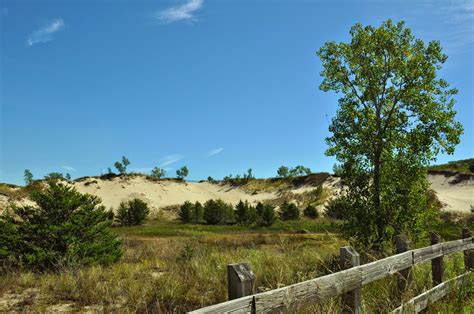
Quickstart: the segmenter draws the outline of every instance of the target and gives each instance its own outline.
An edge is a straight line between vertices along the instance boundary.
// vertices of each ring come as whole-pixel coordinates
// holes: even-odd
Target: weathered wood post
[[[409,268],[404,269],[399,272],[400,276],[398,279],[397,283],[397,287],[400,294],[401,295],[405,291],[408,284],[410,283],[411,279],[411,267],[407,267]],[[396,252],[397,254],[405,252],[409,250],[410,250],[410,242],[406,236],[404,235],[397,235],[395,238]]]
[[[432,276],[433,286],[435,286],[442,283],[443,282],[444,268],[443,260],[443,256],[439,256],[439,257],[432,259],[431,263],[432,265]],[[441,243],[441,239],[440,235],[434,232],[429,232],[430,239],[431,245],[435,245],[436,244]]]
[[[342,313],[349,313],[360,314],[361,312],[360,287],[346,293],[342,295]],[[360,264],[360,256],[351,246],[348,246],[340,248],[340,263],[342,269],[346,269],[361,265]]]
[[[464,262],[466,270],[474,270],[474,249],[467,249],[469,250],[464,250]],[[464,239],[472,237],[472,233],[470,229],[466,227],[463,227],[461,235],[463,239]]]
[[[228,293],[228,299],[231,300],[246,296],[253,294],[253,283],[255,276],[251,269],[250,265],[246,263],[235,263],[233,264],[228,264],[227,267]]]

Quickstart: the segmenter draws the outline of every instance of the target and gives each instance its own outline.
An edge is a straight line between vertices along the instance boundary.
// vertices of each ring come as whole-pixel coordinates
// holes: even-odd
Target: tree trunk
[[[378,232],[376,241],[377,241],[376,245],[381,243],[383,238],[384,226],[384,220],[385,218],[382,212],[381,203],[381,148],[377,147],[374,158],[374,176],[373,180],[374,188],[374,193],[373,197],[374,207],[376,215],[377,229]]]

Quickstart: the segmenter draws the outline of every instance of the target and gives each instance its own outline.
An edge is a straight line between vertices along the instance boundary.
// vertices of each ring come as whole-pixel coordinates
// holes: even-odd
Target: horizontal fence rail
[[[364,285],[397,273],[402,273],[417,264],[429,261],[458,252],[464,251],[466,268],[474,268],[473,264],[467,264],[474,259],[474,238],[463,230],[463,239],[441,243],[437,243],[427,247],[407,251],[379,260],[359,266],[355,266],[335,273],[301,282],[273,290],[246,296],[218,304],[206,307],[190,312],[195,314],[202,313],[257,313],[280,312],[291,312],[308,305],[321,302],[340,295],[357,291]],[[437,296],[444,295],[454,282],[458,283],[463,278],[469,278],[470,271],[465,274],[435,287],[431,290],[438,292],[430,292]],[[429,291],[407,302],[421,309],[423,302],[438,300],[423,295],[430,295]],[[348,312],[359,313],[361,304],[356,305]],[[345,247],[340,250],[351,250],[357,254],[351,247]],[[404,277],[409,277],[406,273]],[[442,293],[438,293],[441,289]]]

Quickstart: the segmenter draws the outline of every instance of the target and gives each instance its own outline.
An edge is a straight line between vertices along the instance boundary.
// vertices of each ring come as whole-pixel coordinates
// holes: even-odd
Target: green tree
[[[70,181],[71,180],[71,176],[70,173],[66,173],[65,177],[66,179],[66,180]]]
[[[203,219],[203,207],[201,203],[197,201],[194,205],[193,207],[192,216],[192,222],[195,223],[201,223]]]
[[[220,200],[208,200],[204,205],[204,211],[203,215],[206,222],[208,224],[214,225],[219,224],[229,224],[234,222],[234,210],[232,205],[228,204],[223,201],[219,199]]]
[[[181,167],[180,169],[176,170],[176,174],[178,178],[182,180],[186,177],[188,176],[189,172],[188,168],[185,166]]]
[[[319,215],[319,214],[315,206],[311,205],[308,205],[304,210],[303,212],[304,216],[308,217],[309,218],[314,219],[318,217]]]
[[[191,202],[187,201],[182,205],[180,206],[179,215],[179,219],[180,219],[182,223],[189,223],[192,219],[192,214],[194,209],[194,205]]]
[[[383,241],[390,241],[394,234],[403,232],[415,235],[420,232],[427,217],[425,194],[427,183],[425,167],[441,152],[452,153],[463,130],[462,126],[454,120],[455,114],[453,97],[457,92],[443,79],[438,78],[437,73],[447,59],[438,41],[432,41],[427,44],[413,36],[410,29],[402,22],[395,24],[389,19],[379,27],[356,25],[349,31],[353,39],[348,43],[327,42],[318,52],[323,64],[321,90],[340,92],[339,109],[329,128],[332,136],[326,139],[329,146],[326,155],[335,156],[343,168],[345,182],[348,186],[348,197],[351,213],[344,228],[345,234],[363,245],[379,248]]]
[[[271,226],[274,222],[276,218],[275,211],[273,206],[266,204],[268,205],[261,205],[261,210],[257,211],[258,218],[257,222],[259,226],[263,226],[267,227]],[[259,211],[262,214],[258,214]],[[257,206],[258,208],[258,203]]]
[[[104,206],[100,205],[100,199],[95,196],[79,193],[76,189],[62,184],[52,179],[43,191],[35,191],[30,194],[30,198],[36,205],[14,206],[0,215],[0,264],[6,265],[10,264],[30,269],[43,270],[57,268],[70,263],[83,265],[96,264],[109,264],[117,261],[122,256],[122,246],[115,233],[111,232],[109,228],[112,223]]]
[[[158,167],[154,167],[151,172],[151,175],[150,175],[153,179],[157,179],[158,180],[162,178],[166,175],[166,171],[163,169]]]
[[[298,220],[300,215],[298,207],[293,203],[287,202],[286,201],[281,205],[280,214],[280,218],[283,220]]]
[[[296,166],[296,167],[289,170],[289,176],[293,177],[302,176],[308,175],[312,173],[311,169],[310,168],[299,165],[300,166]]]
[[[238,201],[240,202],[236,205],[235,218],[237,223],[244,225],[249,225],[255,222],[257,218],[256,209],[248,203],[248,201],[242,202],[244,201]]]
[[[121,161],[118,161],[114,163],[115,168],[118,170],[121,175],[125,175],[127,172],[127,167],[130,163],[130,162],[127,157],[123,156],[122,157]]]
[[[47,181],[56,180],[54,181],[61,180],[65,180],[65,179],[62,173],[56,172],[52,172],[44,176],[44,179]]]
[[[287,178],[289,175],[289,168],[285,166],[282,166],[278,168],[277,173],[278,177],[285,178]]]
[[[30,185],[33,181],[33,175],[31,171],[27,169],[25,169],[24,172],[24,180],[26,184],[26,185]]]
[[[116,221],[122,226],[126,226],[139,225],[143,223],[146,219],[150,211],[149,210],[147,203],[137,198],[132,199],[126,202],[121,202],[115,216]]]

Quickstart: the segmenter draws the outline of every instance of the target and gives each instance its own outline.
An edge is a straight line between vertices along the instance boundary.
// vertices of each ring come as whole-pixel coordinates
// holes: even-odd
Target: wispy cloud
[[[61,169],[72,172],[76,172],[76,169],[73,167],[65,165],[61,166],[61,168],[63,168]]]
[[[204,0],[187,0],[187,2],[181,5],[171,7],[162,11],[156,12],[156,17],[160,20],[166,23],[171,23],[181,21],[189,21],[193,22],[198,20],[195,15],[198,10],[202,8]]]
[[[221,148],[217,148],[212,150],[208,152],[207,156],[210,157],[214,156],[221,153],[224,149],[225,148],[219,147]]]
[[[63,19],[56,19],[39,29],[35,31],[28,36],[27,41],[28,46],[32,46],[39,43],[45,43],[51,41],[53,38],[53,34],[61,30],[65,27],[65,24]]]
[[[174,154],[172,155],[168,155],[162,158],[161,158],[159,167],[162,168],[177,162],[183,159],[185,157],[183,156],[178,154]]]

